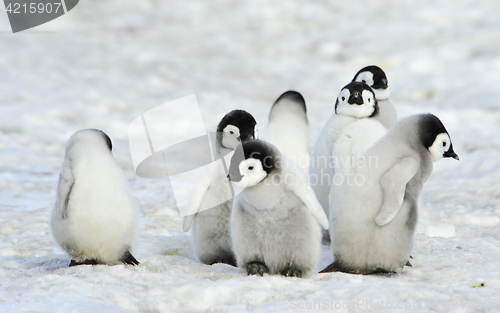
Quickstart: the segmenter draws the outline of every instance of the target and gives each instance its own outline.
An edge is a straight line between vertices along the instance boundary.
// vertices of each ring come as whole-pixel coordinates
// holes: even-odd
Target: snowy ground
[[[122,312],[131,311],[152,312],[209,311],[213,312],[276,311],[302,312],[327,310],[362,311],[394,309],[398,311],[496,312],[500,310],[500,84],[500,23],[498,2],[469,0],[349,1],[284,2],[254,1],[150,1],[84,0],[68,14],[44,26],[12,35],[5,12],[0,10],[0,312]],[[351,80],[356,71],[367,64],[377,64],[386,70],[392,91],[391,97],[400,117],[419,112],[432,112],[441,118],[450,133],[460,162],[448,159],[436,163],[434,173],[423,189],[412,267],[394,276],[357,276],[345,274],[317,274],[305,279],[272,276],[248,277],[242,270],[224,265],[205,266],[193,259],[189,234],[184,233],[167,180],[145,180],[134,175],[127,137],[127,125],[138,115],[165,102],[192,94],[197,96],[207,128],[211,131],[223,115],[236,107],[251,112],[264,130],[270,105],[284,91],[295,88],[306,98],[313,136],[317,135],[333,108],[334,100],[342,86]],[[64,145],[70,135],[81,128],[100,128],[114,140],[114,156],[125,171],[142,220],[134,255],[142,262],[140,266],[84,266],[68,268],[69,259],[51,238],[49,222]],[[318,270],[332,261],[325,246]],[[484,282],[485,287],[471,287]]]

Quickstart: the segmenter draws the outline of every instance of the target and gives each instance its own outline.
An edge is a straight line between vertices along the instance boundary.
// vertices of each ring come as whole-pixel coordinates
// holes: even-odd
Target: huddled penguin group
[[[424,184],[431,174],[434,162],[443,158],[459,158],[454,151],[450,136],[439,118],[429,113],[413,115],[397,121],[396,111],[389,100],[388,78],[380,66],[370,65],[358,71],[351,82],[342,88],[332,108],[332,113],[315,142],[310,136],[306,105],[303,95],[295,91],[286,91],[272,104],[267,127],[259,140],[257,122],[250,113],[242,110],[231,111],[222,118],[217,128],[215,156],[230,159],[229,169],[211,165],[192,190],[189,205],[190,214],[184,218],[183,231],[191,230],[195,257],[204,264],[224,263],[240,267],[250,275],[276,274],[286,276],[303,277],[316,272],[321,250],[321,243],[329,245],[333,262],[320,273],[339,271],[356,274],[392,273],[409,264],[418,214],[418,201]],[[52,218],[52,232],[57,242],[72,258],[70,266],[84,264],[140,264],[131,253],[136,230],[136,210],[123,174],[111,155],[112,146],[110,138],[100,130],[88,129],[75,133],[67,143]],[[228,191],[233,189],[237,192],[228,196]]]

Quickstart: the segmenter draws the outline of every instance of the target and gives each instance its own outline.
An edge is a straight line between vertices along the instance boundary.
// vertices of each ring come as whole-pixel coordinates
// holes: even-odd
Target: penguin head
[[[246,187],[255,186],[261,182],[270,174],[277,169],[276,163],[278,159],[277,150],[270,144],[261,140],[250,140],[243,142],[232,157],[228,177],[232,182],[239,182]],[[241,146],[242,153],[238,153]]]
[[[243,110],[233,110],[225,115],[218,125],[217,130],[217,144],[222,147],[233,150],[243,141],[257,138],[258,134],[257,123],[251,114]]]
[[[384,100],[389,98],[390,94],[387,77],[384,71],[379,67],[375,65],[371,65],[365,67],[358,71],[352,81],[353,82],[363,82],[370,86],[373,90],[377,100]]]
[[[450,136],[441,121],[435,116],[431,114],[422,114],[419,123],[419,135],[423,145],[430,153],[434,161],[438,161],[442,158],[446,158],[450,157],[459,160],[459,156],[454,151]]]
[[[290,90],[282,94],[274,103],[270,111],[269,120],[271,120],[276,117],[280,115],[284,112],[291,112],[303,115],[307,122],[307,113],[306,104],[304,99],[302,95],[298,92]]]
[[[77,144],[81,145],[82,144],[89,144],[95,146],[101,145],[102,147],[110,152],[112,151],[112,143],[110,138],[107,134],[100,130],[96,129],[84,129],[79,131],[78,131],[71,136],[67,143],[65,150],[67,154],[70,149]]]
[[[379,110],[377,101],[373,91],[366,83],[360,82],[352,82],[342,88],[342,89],[336,101],[335,108],[335,113],[341,115],[345,115],[359,118],[368,117],[373,117],[377,115]]]

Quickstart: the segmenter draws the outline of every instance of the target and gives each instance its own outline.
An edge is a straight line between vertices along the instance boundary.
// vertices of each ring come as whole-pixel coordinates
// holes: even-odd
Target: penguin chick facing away
[[[335,261],[321,272],[339,271],[358,274],[385,273],[395,272],[406,264],[412,249],[418,211],[418,200],[425,182],[431,174],[434,162],[442,158],[451,157],[458,160],[458,155],[454,152],[449,134],[439,119],[431,114],[421,114],[408,117],[396,123],[386,135],[364,153],[358,160],[349,173],[354,179],[354,183],[342,185],[331,204],[330,232],[334,257]]]
[[[243,152],[236,150],[231,160],[229,175],[231,181],[238,182],[240,187],[244,188],[234,199],[231,223],[231,233],[238,266],[247,270],[248,275],[279,274],[286,276],[303,277],[316,268],[321,248],[321,227],[328,229],[328,221],[313,192],[308,185],[304,174],[291,163],[271,144],[261,140],[251,140],[241,144]]]
[[[274,103],[270,111],[268,124],[261,138],[276,146],[280,152],[294,162],[297,167],[307,174],[309,169],[310,157],[313,144],[310,134],[305,100],[301,94],[295,91],[287,91],[280,96]]]
[[[233,195],[227,177],[227,173],[219,163],[213,162],[195,187],[191,195],[188,212],[197,212],[184,218],[183,230],[187,232],[193,225],[192,235],[194,250],[197,259],[206,264],[211,265],[215,263],[224,263],[236,266],[236,259],[232,247],[230,232],[230,222]],[[216,154],[220,157],[232,152],[242,141],[256,138],[258,134],[256,121],[251,114],[242,110],[234,110],[225,115],[218,125],[216,137]]]
[[[368,148],[386,133],[386,128],[375,118],[379,115],[378,104],[373,91],[367,84],[360,82],[351,82],[342,88],[336,101],[334,113],[324,126],[316,142],[311,159],[309,175],[309,182],[325,212],[328,218],[330,213],[329,204],[329,197],[334,196],[339,186],[347,179],[346,175],[358,157]],[[330,244],[329,232],[323,231],[323,244]]]
[[[52,213],[51,222],[52,233],[56,241],[72,258],[70,266],[85,264],[106,264],[111,265],[123,263],[133,265],[140,264],[130,252],[136,233],[136,209],[129,191],[127,183],[122,171],[112,157],[112,144],[110,139],[104,132],[94,129],[85,129],[77,132],[71,136],[66,145],[64,160],[62,164],[57,193],[57,199]]]
[[[371,65],[365,67],[358,71],[352,81],[353,82],[364,82],[370,86],[373,90],[377,99],[380,112],[376,118],[383,124],[386,129],[391,128],[397,121],[397,114],[394,107],[389,99],[390,93],[387,76],[381,68],[375,65]]]

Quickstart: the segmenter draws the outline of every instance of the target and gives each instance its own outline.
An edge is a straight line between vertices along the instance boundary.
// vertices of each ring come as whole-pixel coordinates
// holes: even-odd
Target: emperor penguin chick
[[[71,136],[66,145],[64,162],[62,164],[57,193],[57,199],[52,213],[51,222],[52,233],[56,241],[72,258],[70,266],[85,264],[106,264],[111,265],[123,263],[134,265],[140,264],[130,252],[136,233],[136,209],[129,191],[127,183],[122,171],[112,157],[112,144],[110,139],[104,132],[94,129],[86,129],[77,132]]]
[[[332,201],[330,221],[332,226],[330,231],[335,262],[321,272],[341,271],[358,274],[365,274],[395,272],[406,264],[413,246],[415,228],[417,223],[418,201],[424,184],[431,174],[434,162],[442,158],[451,157],[458,160],[458,156],[454,151],[449,134],[439,119],[431,114],[421,114],[408,117],[395,124],[387,134],[363,154],[364,158],[359,158],[350,172],[350,176],[359,177],[364,183],[343,184]]]
[[[243,152],[236,150],[231,161],[229,176],[232,181],[237,182],[243,190],[235,196],[231,222],[231,230],[234,250],[236,255],[238,265],[246,270],[248,275],[279,274],[286,276],[303,277],[315,269],[319,258],[321,247],[321,227],[328,229],[328,221],[321,207],[307,183],[306,176],[291,163],[286,161],[280,153],[273,145],[261,140],[250,140],[242,144]]]
[[[270,111],[268,125],[263,134],[262,139],[276,146],[281,153],[286,156],[295,163],[297,167],[307,174],[309,169],[310,158],[313,142],[311,139],[310,134],[305,101],[302,95],[295,91],[287,91],[280,96],[274,103]]]
[[[389,99],[390,93],[387,76],[381,68],[375,65],[371,65],[365,67],[358,71],[352,81],[353,82],[364,82],[370,86],[373,90],[377,99],[380,112],[376,118],[383,124],[386,129],[391,128],[397,121],[397,114],[395,109]]]
[[[342,88],[336,101],[334,113],[324,126],[318,138],[312,155],[309,176],[309,182],[324,210],[328,218],[329,214],[329,197],[334,196],[339,186],[350,177],[346,176],[358,157],[386,133],[386,129],[376,118],[378,114],[378,104],[373,91],[367,84],[360,82],[352,82]],[[328,232],[323,233],[323,243],[328,245],[330,241]]]
[[[230,220],[233,201],[232,187],[228,181],[226,170],[218,163],[214,161],[195,187],[191,195],[188,211],[195,213],[184,217],[183,230],[187,232],[191,227],[191,223],[193,228],[192,232],[193,244],[196,257],[202,262],[209,265],[216,263],[225,263],[236,267],[236,259],[234,255],[230,233]],[[251,114],[242,110],[233,110],[224,116],[217,127],[216,142],[216,152],[217,158],[223,158],[226,154],[229,159],[235,148],[243,141],[256,138],[258,134],[256,121]]]

